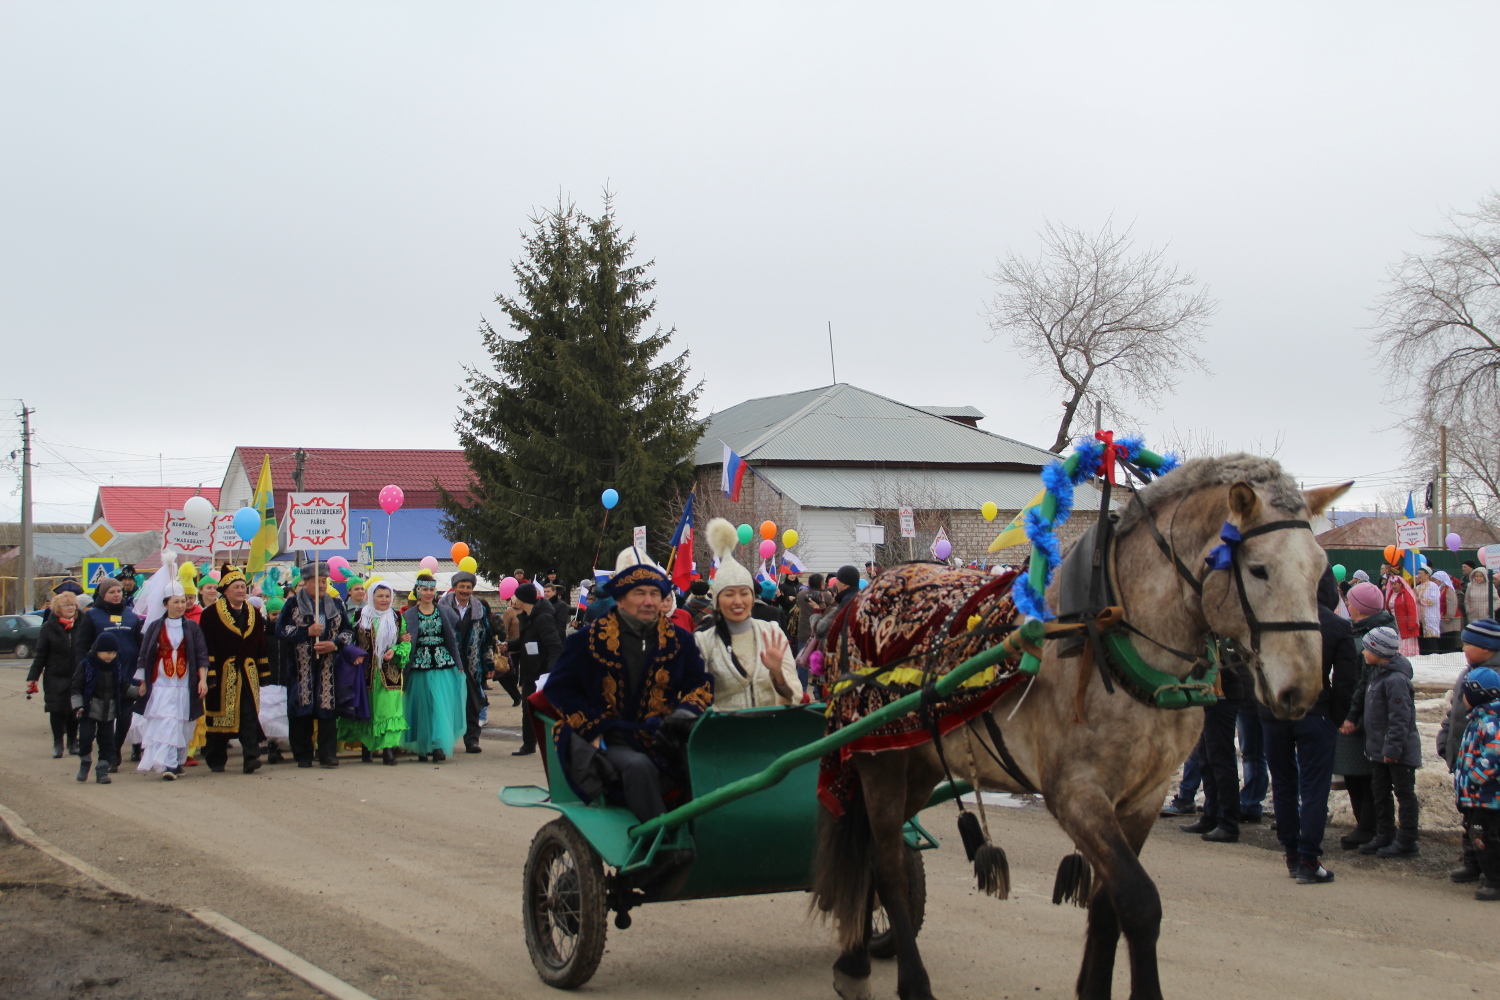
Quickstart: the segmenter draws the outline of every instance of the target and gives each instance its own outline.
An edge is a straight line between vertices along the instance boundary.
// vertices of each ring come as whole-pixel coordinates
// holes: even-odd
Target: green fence
[[[1352,577],[1356,570],[1364,569],[1372,581],[1378,583],[1380,579],[1380,570],[1385,561],[1382,549],[1327,549],[1330,564],[1345,566],[1348,577]],[[1422,552],[1434,570],[1447,570],[1457,584],[1462,583],[1460,576],[1460,563],[1466,560],[1478,565],[1478,559],[1474,550],[1465,549],[1455,553],[1442,549]]]

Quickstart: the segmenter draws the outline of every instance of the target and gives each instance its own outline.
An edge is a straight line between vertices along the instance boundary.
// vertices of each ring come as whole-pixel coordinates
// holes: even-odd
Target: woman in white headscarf
[[[1451,577],[1446,571],[1438,570],[1433,575],[1433,580],[1439,585],[1441,592],[1441,602],[1440,633],[1444,639],[1443,648],[1448,651],[1459,651],[1463,647],[1458,637],[1463,627],[1463,603]]]
[[[403,708],[403,670],[409,658],[411,645],[405,620],[394,605],[395,595],[392,587],[382,580],[368,586],[365,603],[357,613],[353,645],[371,652],[365,663],[370,695],[371,717],[367,720],[357,721],[341,717],[338,721],[338,737],[341,742],[363,744],[363,760],[370,761],[374,751],[379,751],[384,765],[396,765],[395,751],[405,738],[408,727]]]

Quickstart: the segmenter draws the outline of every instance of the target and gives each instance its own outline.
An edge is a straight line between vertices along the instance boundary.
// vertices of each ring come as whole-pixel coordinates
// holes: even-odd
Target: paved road
[[[335,771],[279,765],[252,776],[195,769],[173,784],[122,771],[111,786],[75,783],[72,760],[52,761],[40,701],[24,701],[22,663],[0,658],[0,801],[18,811],[38,834],[167,903],[215,909],[384,1000],[418,998],[558,997],[537,980],[526,956],[519,919],[520,869],[532,832],[552,814],[499,806],[496,788],[540,779],[536,758],[511,758],[514,742],[488,738],[484,753],[433,766],[407,760],[394,769],[350,760]],[[1164,898],[1163,979],[1170,996],[1432,998],[1489,994],[1499,967],[1491,929],[1495,912],[1437,874],[1438,865],[1354,864],[1338,852],[1328,861],[1341,877],[1335,885],[1299,887],[1289,879],[1263,833],[1228,848],[1206,845],[1163,822],[1144,852]],[[928,852],[929,914],[921,941],[940,997],[1069,997],[1080,954],[1084,912],[1049,904],[1053,872],[1070,846],[1041,809],[992,813],[992,827],[1011,858],[1016,897],[1003,903],[976,894],[960,851]],[[829,933],[805,919],[805,896],[789,895],[658,905],[636,911],[633,929],[614,932],[599,972],[583,993],[610,997],[830,998],[833,949]],[[925,818],[937,835],[955,841],[950,805]],[[876,972],[876,996],[894,995],[894,968],[882,962]],[[498,726],[516,725],[514,712],[496,712]],[[1430,843],[1429,855],[1446,856],[1453,848]],[[1117,995],[1129,994],[1122,967]]]

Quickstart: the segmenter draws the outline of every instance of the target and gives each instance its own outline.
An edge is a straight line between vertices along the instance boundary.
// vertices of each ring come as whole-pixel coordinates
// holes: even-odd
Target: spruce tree
[[[703,429],[691,413],[702,384],[688,386],[687,352],[662,359],[676,329],[643,332],[657,304],[648,296],[656,281],[646,275],[652,263],[633,260],[635,236],[623,237],[607,192],[602,215],[592,219],[568,203],[531,220],[536,228],[525,238],[523,258],[512,265],[517,292],[495,297],[509,320],[509,336],[484,321],[479,328],[494,371],[469,368],[456,428],[476,481],[467,505],[444,493],[444,531],[449,539],[467,541],[482,573],[497,580],[519,565],[535,572],[554,567],[570,583],[588,574],[600,539],[603,491],[611,487],[619,493],[598,558],[599,568],[613,568],[616,552],[630,544],[632,527],[645,524],[652,557],[663,560],[673,524],[672,508],[692,486],[693,453]]]

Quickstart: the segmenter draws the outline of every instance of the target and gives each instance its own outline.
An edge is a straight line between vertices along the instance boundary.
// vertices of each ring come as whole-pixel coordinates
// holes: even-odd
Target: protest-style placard
[[[639,553],[644,554],[646,551],[646,526],[636,526],[633,530],[633,546]]]
[[[233,525],[234,516],[233,512],[216,512],[212,528],[214,549],[218,551],[238,548],[243,542],[239,537]]]
[[[287,494],[287,511],[285,520],[288,551],[321,552],[340,551],[349,547],[349,509],[347,492],[292,492]]]
[[[903,507],[898,510],[900,525],[901,536],[907,538],[916,538],[916,531],[914,521],[914,512],[912,508],[908,507]]]
[[[1428,521],[1424,518],[1401,518],[1396,521],[1397,543],[1399,547],[1406,549],[1425,549],[1428,545]]]
[[[198,528],[186,519],[184,510],[166,510],[164,515],[163,546],[191,556],[205,555],[211,557],[214,550],[214,535],[212,522],[205,528]]]

